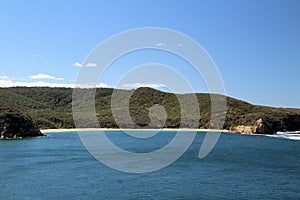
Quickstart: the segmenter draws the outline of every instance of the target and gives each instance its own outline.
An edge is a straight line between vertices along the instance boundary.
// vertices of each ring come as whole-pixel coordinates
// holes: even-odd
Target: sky
[[[94,68],[98,63],[83,63],[95,47],[112,36],[128,30],[146,27],[157,27],[175,30],[188,36],[201,45],[208,53],[218,68],[224,84],[226,95],[260,105],[265,105],[279,107],[293,107],[300,108],[300,86],[299,82],[300,68],[300,0],[256,0],[234,1],[210,0],[212,1],[192,0],[183,1],[175,0],[112,0],[106,1],[78,0],[70,1],[46,0],[42,1],[36,0],[0,0],[0,87],[21,86],[36,86],[69,87],[73,86],[79,73],[82,68]],[[99,87],[116,87],[119,80],[131,70],[146,63],[159,63],[173,68],[186,79],[196,92],[208,92],[205,82],[193,72],[193,67],[189,63],[175,55],[162,51],[147,49],[124,55],[114,62],[99,81]],[[129,82],[122,85],[127,88],[145,86],[160,88],[166,85],[146,80],[149,82]]]

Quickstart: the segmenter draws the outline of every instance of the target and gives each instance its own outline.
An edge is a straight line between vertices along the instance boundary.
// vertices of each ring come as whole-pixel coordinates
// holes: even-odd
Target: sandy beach
[[[136,131],[140,130],[147,131],[155,131],[159,130],[164,131],[162,130],[177,131],[195,131],[212,132],[229,132],[228,130],[224,130],[208,129],[170,129],[166,128],[160,129],[126,129],[108,128],[72,128],[68,129],[44,129],[40,131],[43,133],[47,133],[62,132],[66,132],[83,131],[100,131],[98,130],[105,131],[114,131],[119,130]]]

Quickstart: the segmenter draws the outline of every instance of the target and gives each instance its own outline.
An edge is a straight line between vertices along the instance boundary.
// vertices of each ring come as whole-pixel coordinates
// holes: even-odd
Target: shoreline
[[[181,128],[183,129],[177,128],[173,128],[153,129],[134,129],[130,128],[126,129],[114,128],[65,128],[61,129],[41,129],[40,131],[44,134],[50,133],[65,132],[71,132],[90,131],[116,131],[120,130],[129,131],[141,131],[139,130],[148,131],[158,131],[156,130],[165,131],[190,131],[209,132],[216,132],[233,134],[240,135],[255,136],[259,136],[278,137],[282,136],[282,137],[286,136],[290,136],[299,137],[300,139],[300,135],[294,134],[287,134],[290,132],[280,132],[273,134],[262,134],[250,133],[230,132],[229,130],[207,129],[195,129]]]
[[[148,131],[155,131],[159,130],[162,131],[166,130],[173,131],[194,131],[213,132],[222,132],[231,133],[227,130],[208,129],[182,129],[176,128],[178,129],[172,128],[154,129],[136,129],[112,128],[69,128],[65,129],[42,129],[40,130],[43,134],[48,133],[62,132],[66,132],[85,131],[114,131],[118,130],[137,131],[141,131],[139,130]]]

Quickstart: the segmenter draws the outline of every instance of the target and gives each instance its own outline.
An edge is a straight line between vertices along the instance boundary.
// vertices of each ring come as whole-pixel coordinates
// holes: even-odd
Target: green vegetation
[[[11,108],[7,108],[3,107],[1,108],[0,109],[0,139],[17,138],[30,137],[43,136],[43,135],[40,131],[32,122],[31,118],[25,114],[18,111],[18,110]]]
[[[7,107],[16,109],[30,116],[35,124],[41,129],[50,128],[73,128],[74,124],[72,112],[72,89],[68,88],[48,88],[36,87],[32,88],[22,87],[16,87],[14,88],[0,88],[0,99],[1,107]],[[229,130],[240,125],[253,126],[258,119],[262,119],[269,127],[268,131],[273,132],[279,130],[289,130],[300,129],[298,121],[300,114],[300,109],[289,109],[260,106],[253,105],[243,101],[227,97],[226,117],[226,121],[223,128]],[[164,127],[173,128],[179,128],[181,117],[179,103],[175,94],[167,93],[149,88],[140,88],[134,91],[118,90],[120,98],[128,92],[134,92],[130,100],[129,109],[132,120],[139,126],[146,126],[150,123],[149,110],[153,105],[162,105],[165,109],[167,117]],[[111,97],[114,89],[104,88],[96,89],[95,102],[97,116],[101,127],[115,128],[118,127],[113,117],[111,109]],[[200,117],[196,116],[190,115],[188,120],[199,120],[199,128],[209,128],[211,113],[211,102],[209,94],[197,94],[198,101],[200,109]],[[81,127],[94,127],[89,121],[85,121]],[[189,103],[189,94],[179,95]],[[129,120],[124,118],[124,126],[133,127],[125,120]],[[87,88],[82,90],[88,91]],[[159,121],[159,116],[156,116]]]

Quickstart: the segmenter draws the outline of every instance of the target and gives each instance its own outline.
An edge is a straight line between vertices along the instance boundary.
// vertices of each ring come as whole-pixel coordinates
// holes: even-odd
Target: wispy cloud
[[[162,46],[166,46],[166,44],[164,43],[156,43],[156,46],[161,47]]]
[[[145,87],[158,88],[162,87],[166,87],[167,86],[163,84],[151,83],[129,83],[121,85],[122,88],[134,88]]]
[[[37,58],[42,56],[38,53],[39,54],[32,54],[31,57],[33,58]]]
[[[8,80],[0,80],[0,87],[56,87],[75,88],[96,88],[94,87],[101,88],[107,88],[108,86],[108,85],[104,83],[100,83],[95,86],[93,86],[86,84],[80,84],[80,85],[65,83],[51,83],[42,81],[30,82],[24,82]]]
[[[0,80],[0,87],[65,87],[69,88],[75,86],[72,84],[55,83],[43,82],[45,81],[28,82],[24,82],[8,80]]]
[[[85,65],[82,64],[78,62],[73,63],[73,66],[78,67],[84,67],[82,66],[87,67],[97,67],[97,64],[95,63],[91,63],[93,62],[88,63]]]
[[[56,80],[60,80],[61,81],[65,79],[63,78],[58,78],[50,75],[44,74],[37,74],[35,75],[31,75],[30,78],[33,79],[45,79]]]
[[[82,67],[82,64],[78,62],[76,62],[72,64],[74,65],[72,66],[78,67]]]
[[[99,88],[108,88],[109,86],[107,84],[103,83],[99,83],[95,86],[96,85],[82,84],[77,84],[73,85],[73,88],[96,88],[94,87]]]
[[[9,79],[9,77],[7,76],[0,76],[0,79]]]
[[[31,58],[35,60],[36,59],[43,59],[44,57],[44,56],[38,53],[33,53],[32,55],[31,53]]]
[[[97,67],[97,64],[95,63],[88,63],[84,66],[87,67]]]

